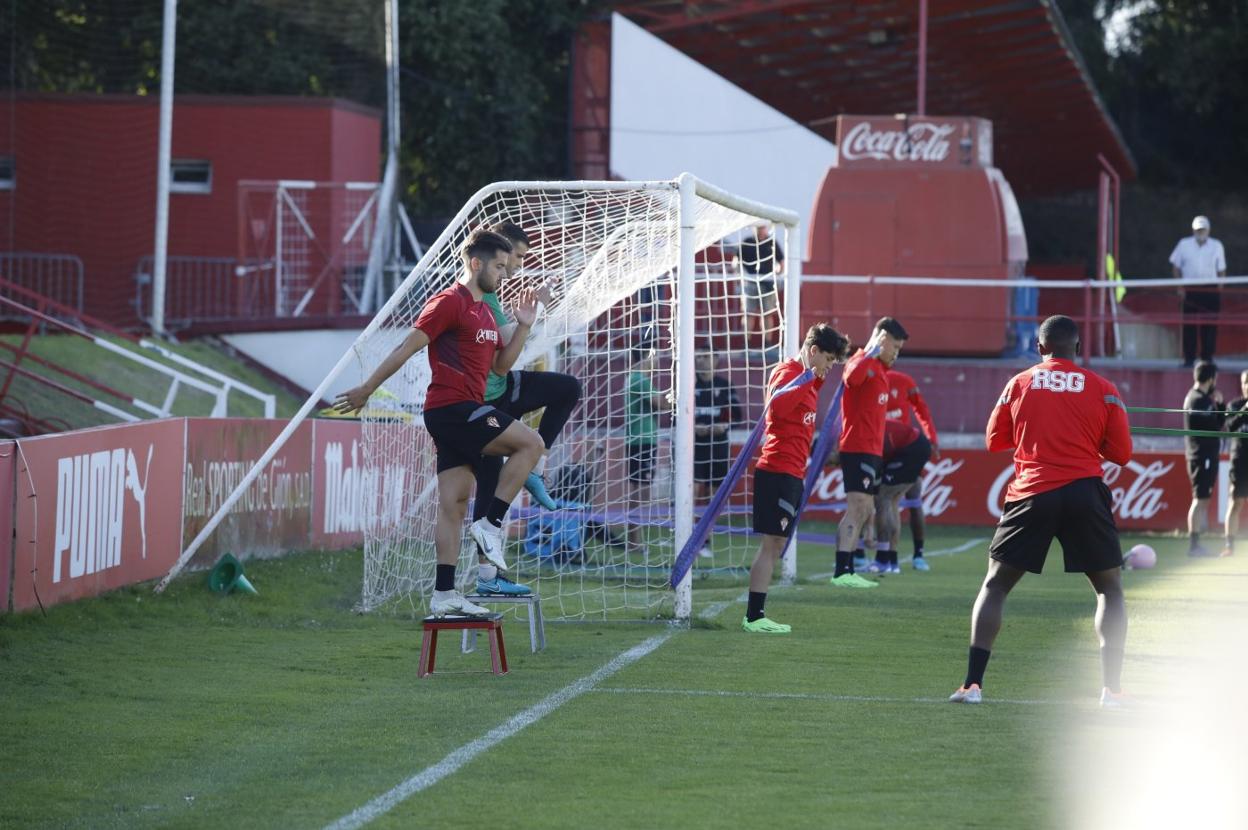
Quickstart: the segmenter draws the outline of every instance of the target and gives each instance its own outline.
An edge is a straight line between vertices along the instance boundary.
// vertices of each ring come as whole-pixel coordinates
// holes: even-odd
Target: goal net
[[[779,360],[796,349],[797,292],[783,290],[797,278],[796,215],[733,196],[687,176],[668,182],[501,183],[484,188],[465,206],[411,272],[332,374],[354,361],[366,376],[405,338],[426,301],[462,275],[461,246],[472,231],[507,220],[520,226],[533,242],[522,267],[499,291],[504,308],[516,290],[550,280],[554,299],[542,310],[515,368],[563,372],[579,379],[583,397],[546,459],[546,477],[559,510],[541,510],[521,491],[504,525],[510,576],[540,593],[547,617],[571,619],[635,619],[689,614],[689,582],[673,593],[667,584],[679,546],[690,533],[699,501],[707,498],[762,410],[766,378]],[[388,502],[366,504],[362,609],[423,608],[432,590],[436,563],[433,542],[437,500],[434,447],[421,419],[430,372],[426,349],[382,385],[362,415],[365,478],[387,483]],[[694,568],[692,580],[744,580],[756,545],[748,535],[748,481],[740,484],[706,553]],[[475,589],[477,551],[465,533],[456,577],[466,594]]]

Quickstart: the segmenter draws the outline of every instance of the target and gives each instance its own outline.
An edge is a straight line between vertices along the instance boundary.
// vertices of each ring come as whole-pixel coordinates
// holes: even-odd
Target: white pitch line
[[[699,617],[706,620],[712,619],[720,614],[728,607],[733,604],[740,603],[748,601],[748,591],[732,600],[728,600],[715,603],[709,606],[700,613]]]
[[[385,814],[404,801],[446,778],[485,752],[553,712],[572,700],[594,689],[599,683],[656,650],[680,630],[674,628],[650,638],[618,655],[595,671],[545,698],[477,739],[454,750],[437,763],[424,769],[388,791],[327,826],[327,830],[353,830],[369,823]],[[743,594],[735,599],[715,603],[703,610],[699,616],[704,619],[712,619],[732,604],[745,601],[749,594]]]
[[[985,538],[974,539],[952,548],[940,549],[925,552],[924,557],[933,557],[950,555],[963,552],[971,549],[989,540]],[[814,575],[807,578],[815,580],[832,577],[835,572],[828,572]],[[912,556],[900,561],[913,561]]]
[[[947,698],[911,698],[809,693],[757,692],[713,690],[612,687],[603,687],[592,690],[597,693],[673,695],[679,696],[787,700],[802,700],[832,702],[891,703],[902,704],[948,704]],[[1025,700],[988,698],[987,703],[1026,706],[1063,706],[1074,705],[1071,701],[1049,700]]]

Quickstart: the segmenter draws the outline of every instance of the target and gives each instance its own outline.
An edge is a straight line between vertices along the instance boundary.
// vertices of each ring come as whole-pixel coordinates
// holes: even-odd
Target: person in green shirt
[[[629,498],[630,504],[647,505],[651,504],[651,485],[657,453],[658,431],[658,413],[668,407],[666,395],[655,390],[650,380],[655,367],[655,352],[650,338],[643,338],[643,342],[631,352],[631,368],[628,378],[626,393],[625,445],[628,468]],[[630,525],[629,540],[632,545],[640,547],[645,543],[642,525]]]
[[[537,428],[546,449],[524,484],[534,501],[550,511],[559,507],[550,496],[544,475],[547,454],[568,421],[581,397],[580,380],[568,374],[514,369],[503,375],[489,373],[484,402],[517,419],[543,409]],[[476,496],[474,502],[474,519],[491,504],[502,466],[502,458],[483,456],[476,467]],[[484,559],[479,562],[477,593],[483,595],[527,595],[532,589],[506,578]],[[490,229],[507,238],[513,246],[507,269],[507,279],[512,279],[520,269],[531,245],[531,240],[525,231],[513,222],[499,222]],[[509,342],[516,325],[504,309],[496,291],[485,295],[482,299],[492,311],[504,345]],[[547,281],[537,289],[538,301],[549,308],[553,298],[552,286]]]

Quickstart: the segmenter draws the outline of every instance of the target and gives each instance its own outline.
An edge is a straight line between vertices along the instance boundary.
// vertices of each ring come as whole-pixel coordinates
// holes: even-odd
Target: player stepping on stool
[[[486,517],[473,522],[469,529],[470,536],[490,563],[500,570],[507,571],[508,567],[503,554],[503,543],[501,527],[494,525]]]
[[[557,510],[557,505],[549,493],[545,480],[542,474],[535,472],[531,472],[527,477],[525,483],[525,488],[537,503],[547,510]]]
[[[476,589],[476,593],[482,595],[507,596],[528,596],[533,592],[529,586],[517,583],[507,578],[492,565],[480,564],[478,568],[478,577]]]
[[[469,616],[474,617],[487,616],[491,614],[489,610],[468,600],[458,591],[438,591],[434,590],[430,606],[431,616],[440,618],[448,616]]]

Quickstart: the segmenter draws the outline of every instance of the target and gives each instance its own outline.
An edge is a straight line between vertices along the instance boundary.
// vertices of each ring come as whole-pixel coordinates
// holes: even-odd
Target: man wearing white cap
[[[1199,359],[1212,362],[1217,338],[1216,318],[1220,310],[1220,285],[1204,285],[1191,290],[1179,289],[1184,317],[1183,334],[1184,366],[1192,367],[1197,357],[1197,344],[1199,339]],[[1211,280],[1226,277],[1226,261],[1222,242],[1210,237],[1210,220],[1204,216],[1196,216],[1192,222],[1192,236],[1181,239],[1170,256],[1174,278],[1186,280]],[[1190,316],[1195,322],[1186,322]]]

